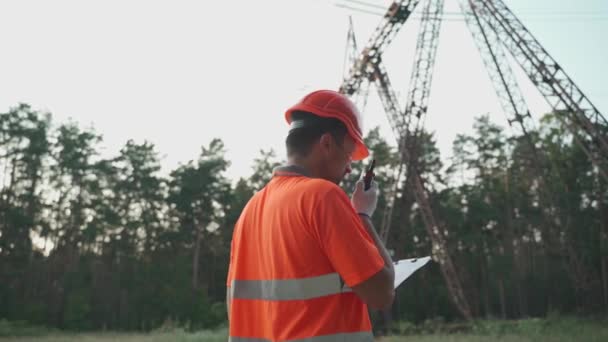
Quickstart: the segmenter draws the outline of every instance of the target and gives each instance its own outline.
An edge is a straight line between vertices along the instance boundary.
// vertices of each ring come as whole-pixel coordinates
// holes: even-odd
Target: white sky
[[[318,88],[338,89],[342,75],[348,18],[352,13],[359,45],[364,45],[381,17],[336,7],[336,3],[349,4],[349,0],[163,1],[142,0],[68,1],[1,0],[0,8],[0,113],[21,102],[30,103],[35,109],[52,112],[56,123],[72,119],[86,127],[91,126],[104,137],[104,154],[114,156],[130,137],[138,142],[151,141],[160,153],[164,170],[168,171],[198,156],[201,147],[217,136],[224,141],[232,164],[228,176],[233,178],[250,175],[252,161],[261,149],[274,148],[281,158],[285,154],[283,143],[287,127],[283,117],[284,110],[306,93]],[[505,0],[509,5],[604,115],[608,116],[608,93],[606,89],[608,52],[604,36],[608,31],[608,0]],[[443,24],[426,127],[435,132],[442,154],[448,157],[455,134],[470,131],[474,116],[490,112],[495,121],[507,125],[473,42],[463,21],[448,21]],[[407,89],[417,30],[417,21],[407,23],[385,54],[385,62],[396,90],[403,94]],[[379,125],[392,141],[377,95],[372,92],[364,118],[365,129]],[[533,112],[538,115],[549,109],[528,81],[521,86]],[[446,0],[446,11],[458,11],[456,0]],[[391,1],[365,0],[372,4],[385,5]]]

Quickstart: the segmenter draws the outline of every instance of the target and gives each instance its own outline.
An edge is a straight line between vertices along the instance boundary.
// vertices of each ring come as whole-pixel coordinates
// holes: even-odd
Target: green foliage
[[[0,319],[0,337],[13,337],[36,336],[44,336],[48,335],[57,331],[56,329],[50,329],[43,326],[33,325],[25,321],[9,321],[4,319]]]
[[[249,187],[255,190],[259,190],[271,179],[273,170],[278,166],[285,163],[278,162],[276,154],[273,149],[268,150],[270,151],[260,150],[260,157],[254,159],[253,166],[253,173],[249,179]]]
[[[81,290],[67,294],[66,302],[63,320],[66,328],[72,330],[87,330],[91,328],[90,316],[91,310],[89,302],[89,295],[86,290]]]
[[[103,136],[70,122],[53,127],[50,115],[23,104],[0,114],[0,171],[3,182],[0,188],[0,319],[0,330],[7,336],[24,330],[26,335],[47,331],[37,324],[76,331],[99,330],[159,331],[149,338],[188,340],[203,337],[225,341],[225,334],[197,335],[189,332],[226,326],[225,285],[233,226],[250,197],[268,182],[273,168],[281,163],[273,150],[262,150],[252,165],[252,175],[233,181],[224,175],[230,164],[222,140],[213,139],[190,161],[163,175],[160,171],[160,159],[153,143],[128,140],[116,156],[102,159],[98,149]],[[443,166],[433,135],[424,131],[408,142],[415,151],[413,161],[401,169],[399,152],[375,128],[364,138],[376,161],[376,180],[382,190],[374,220],[377,229],[389,232],[387,246],[397,259],[431,254],[432,242],[410,186],[413,171],[421,174],[435,217],[444,224],[447,247],[476,318],[505,318],[510,320],[482,320],[471,326],[461,324],[438,263],[430,263],[398,289],[393,312],[393,330],[400,334],[442,334],[471,331],[478,336],[540,336],[563,330],[587,334],[589,324],[558,316],[606,313],[608,303],[608,187],[556,115],[546,115],[539,131],[529,132],[529,136],[510,136],[486,116],[476,119],[471,135],[459,134],[453,145],[454,154],[448,165]],[[348,194],[366,165],[353,162],[353,172],[341,183]],[[374,324],[381,325],[378,315],[372,314]],[[531,318],[550,316],[545,321]]]

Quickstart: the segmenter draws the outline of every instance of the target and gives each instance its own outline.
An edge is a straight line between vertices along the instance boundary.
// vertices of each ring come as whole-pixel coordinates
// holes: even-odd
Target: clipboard
[[[426,264],[431,260],[431,256],[426,257],[405,259],[393,262],[395,272],[394,289],[395,289],[408,278],[416,271]],[[343,283],[342,292],[349,292],[353,290]]]
[[[393,263],[395,272],[395,276],[394,287],[395,289],[414,273],[416,271],[428,263],[431,258],[430,256],[425,256],[427,257],[404,259],[400,260]]]

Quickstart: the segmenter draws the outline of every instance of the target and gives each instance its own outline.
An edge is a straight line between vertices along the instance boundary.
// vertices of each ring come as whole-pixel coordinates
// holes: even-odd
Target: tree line
[[[127,141],[116,157],[101,157],[102,135],[71,122],[56,125],[50,116],[21,103],[0,116],[0,318],[75,330],[151,330],[170,320],[194,329],[211,328],[226,322],[225,285],[232,229],[246,201],[270,179],[273,168],[283,162],[272,150],[259,152],[249,176],[234,181],[225,175],[229,165],[221,139],[211,139],[196,158],[162,176],[158,153],[152,143]],[[460,134],[453,143],[453,157],[443,166],[432,133],[420,132],[413,165],[424,180],[435,215],[447,229],[443,232],[475,317],[521,318],[558,313],[594,314],[608,312],[608,186],[556,116],[549,113],[543,117],[540,128],[525,137],[513,135],[484,116],[477,117],[471,135]],[[407,167],[398,175],[399,153],[376,128],[365,137],[376,161],[376,177],[382,191],[373,223],[389,229],[387,245],[397,259],[431,254],[431,245],[410,188]],[[432,318],[459,320],[436,263],[426,266],[398,289],[392,319],[416,322]],[[359,174],[355,172],[341,184],[349,194]],[[386,204],[395,201],[392,212]]]

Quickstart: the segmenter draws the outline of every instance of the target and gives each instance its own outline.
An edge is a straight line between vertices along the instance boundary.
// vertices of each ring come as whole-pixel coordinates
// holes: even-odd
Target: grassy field
[[[388,342],[406,341],[421,342],[472,342],[491,341],[512,342],[518,341],[557,342],[566,341],[587,342],[603,342],[608,341],[608,320],[583,320],[575,318],[561,318],[557,320],[546,320],[534,319],[515,321],[481,321],[467,328],[467,332],[445,333],[453,328],[448,325],[414,325],[407,323],[397,325],[396,329],[401,330],[402,335],[378,338],[377,341]],[[86,333],[69,333],[38,330],[34,329],[29,331],[19,330],[8,331],[0,329],[0,341],[15,341],[24,342],[28,341],[49,342],[72,341],[95,342],[108,342],[112,341],[127,342],[186,342],[195,341],[212,342],[227,341],[227,333],[225,329],[213,331],[187,332],[176,328],[171,331],[159,331],[146,334],[142,333],[114,333],[110,332]]]
[[[227,342],[227,334],[225,330],[221,331],[211,332],[207,331],[191,333],[181,331],[167,332],[159,332],[147,334],[113,333],[98,333],[68,334],[54,333],[44,336],[36,336],[4,337],[0,337],[0,341],[12,341],[27,342],[31,341],[42,342],[63,342],[61,341],[74,342],[78,341],[87,342],[145,342],[198,342],[202,341],[207,342]]]

